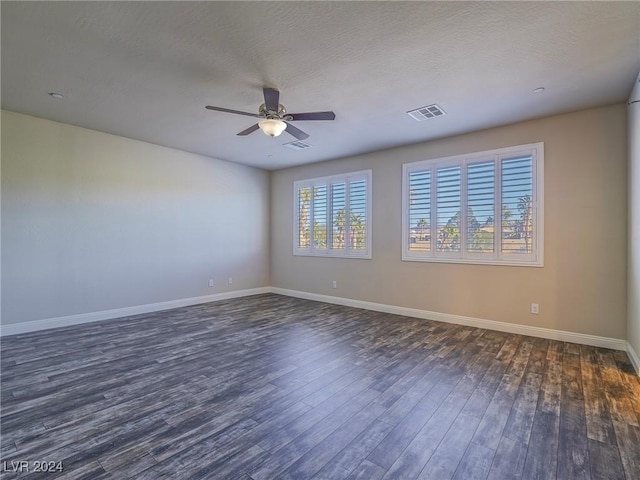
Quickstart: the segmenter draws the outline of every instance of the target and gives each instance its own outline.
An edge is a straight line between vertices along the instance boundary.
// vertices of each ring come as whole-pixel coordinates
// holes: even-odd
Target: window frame
[[[293,186],[293,255],[298,256],[367,259],[372,259],[372,169],[294,181]],[[331,248],[333,231],[332,224],[333,224],[332,185],[345,183],[345,212],[349,209],[350,182],[364,180],[366,197],[365,204],[365,249],[353,249],[349,241],[345,241],[345,247],[340,249]],[[298,246],[300,225],[299,220],[299,213],[300,209],[298,192],[305,188],[310,188],[313,193],[315,188],[325,186],[327,194],[327,213],[327,237],[326,242],[327,248],[318,248],[313,245],[313,241],[309,242],[309,247],[302,248]],[[313,226],[314,222],[313,200],[310,204],[310,239],[314,238]],[[350,221],[349,216],[345,216],[345,233]]]
[[[533,143],[484,151],[406,163],[402,167],[402,261],[513,266],[544,267],[544,142]],[[532,254],[502,253],[502,184],[501,180],[503,160],[516,157],[520,155],[532,155],[532,200],[533,250]],[[493,179],[494,183],[494,253],[469,252],[467,235],[468,225],[468,165],[486,163],[491,161],[494,165]],[[436,252],[437,208],[437,169],[448,166],[460,166],[460,207],[461,212],[460,237],[460,252]],[[418,252],[409,250],[410,243],[410,176],[413,172],[430,170],[430,211],[429,226],[431,243],[429,252]]]

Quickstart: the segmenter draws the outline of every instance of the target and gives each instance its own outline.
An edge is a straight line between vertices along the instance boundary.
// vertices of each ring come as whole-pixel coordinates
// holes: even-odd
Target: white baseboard
[[[522,325],[464,316],[429,311],[411,308],[382,304],[345,298],[271,287],[270,291],[277,294],[306,299],[382,312],[431,320],[524,335],[574,343],[619,350],[629,350],[630,346],[625,340],[538,327]]]
[[[105,320],[158,311],[205,303],[234,298],[267,293],[271,291],[270,286],[251,289],[239,290],[183,299],[174,300],[143,305],[66,316],[4,325],[0,326],[0,336],[6,336],[48,329]]]
[[[627,352],[631,362],[637,374],[640,375],[640,358],[636,351],[633,348],[629,342],[627,342],[626,346],[626,350]]]
[[[426,319],[517,334],[525,335],[619,350],[626,350],[636,371],[640,370],[640,359],[629,343],[625,340],[516,324],[397,306],[305,292],[274,287],[262,287],[251,289],[241,290],[130,307],[39,320],[13,324],[1,325],[0,336],[7,336],[47,329],[112,319],[222,300],[266,293],[270,293],[381,312]]]

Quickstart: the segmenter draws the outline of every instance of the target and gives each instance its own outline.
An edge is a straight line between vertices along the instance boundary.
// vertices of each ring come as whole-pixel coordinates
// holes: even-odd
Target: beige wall
[[[640,103],[635,103],[628,106],[629,138],[629,196],[628,203],[629,207],[628,228],[629,232],[628,239],[629,246],[628,275],[628,310],[627,339],[637,355],[640,355]],[[640,100],[640,75],[639,75],[630,97],[629,101]]]
[[[9,324],[201,296],[225,291],[267,286],[269,282],[269,187],[268,172],[111,135],[14,113],[2,111],[2,324]],[[215,287],[208,288],[208,278],[215,278]],[[229,276],[234,278],[233,286],[226,283]]]
[[[638,117],[629,111],[630,152],[627,156],[627,119],[624,105],[613,105],[330,162],[271,172],[271,202],[268,172],[11,112],[2,112],[2,324],[9,324],[199,296],[219,292],[272,285],[277,287],[439,312],[616,338],[628,338],[636,352],[640,352],[640,310],[638,296],[638,184]],[[545,142],[545,268],[401,262],[401,167],[402,163],[540,141]],[[373,172],[373,260],[296,257],[292,255],[292,185],[294,180],[371,168]],[[629,297],[627,318],[627,157],[630,161]],[[529,315],[529,304],[540,303],[540,315]],[[207,287],[209,277],[217,280],[214,288]],[[331,289],[331,280],[338,280],[339,289]],[[225,284],[228,276],[234,276],[233,286]]]
[[[271,284],[275,287],[512,323],[622,339],[626,338],[627,184],[627,126],[625,106],[621,104],[541,119],[355,157],[273,172],[271,176]],[[545,143],[545,266],[541,268],[408,262],[401,261],[401,167],[402,163],[536,142]],[[292,255],[292,183],[296,180],[369,168],[373,169],[373,260],[299,257]],[[540,315],[529,314],[531,303],[540,303]],[[331,289],[332,280],[338,280],[338,289]]]

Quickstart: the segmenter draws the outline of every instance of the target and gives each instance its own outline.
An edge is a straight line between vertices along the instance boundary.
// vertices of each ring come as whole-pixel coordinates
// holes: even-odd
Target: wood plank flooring
[[[624,353],[609,350],[404,317],[268,294],[89,324],[1,338],[1,478],[122,479],[328,479],[437,479],[640,479],[640,383]],[[36,461],[62,462],[63,471],[53,474],[34,471]]]

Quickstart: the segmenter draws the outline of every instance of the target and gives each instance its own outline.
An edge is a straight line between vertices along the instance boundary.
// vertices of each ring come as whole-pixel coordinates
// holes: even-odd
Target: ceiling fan
[[[299,140],[303,140],[309,137],[309,135],[291,124],[290,121],[307,120],[335,120],[335,113],[331,111],[299,113],[287,113],[283,105],[279,103],[279,91],[273,88],[263,87],[264,102],[259,108],[257,114],[208,105],[205,107],[206,109],[255,117],[262,119],[258,123],[238,133],[239,136],[246,136],[261,128],[266,135],[273,137],[278,136],[285,130],[291,135]]]

